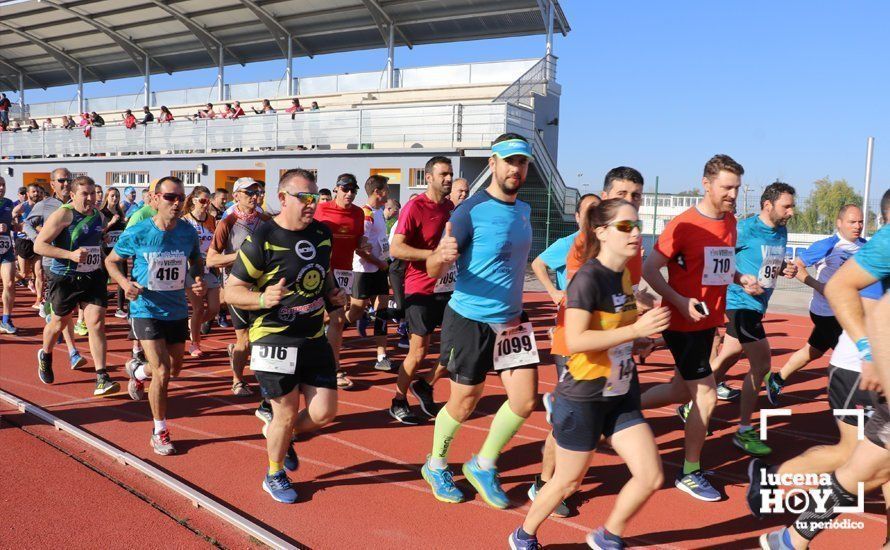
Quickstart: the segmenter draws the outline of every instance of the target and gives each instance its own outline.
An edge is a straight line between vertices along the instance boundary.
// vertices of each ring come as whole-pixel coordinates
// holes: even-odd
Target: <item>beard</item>
[[[508,184],[508,179],[502,182],[498,182],[498,186],[501,192],[507,195],[512,196],[517,195],[520,190],[522,184],[520,181],[514,188]]]

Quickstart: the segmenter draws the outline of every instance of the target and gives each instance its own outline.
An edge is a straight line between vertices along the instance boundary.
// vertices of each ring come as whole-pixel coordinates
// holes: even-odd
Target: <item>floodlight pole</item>
[[[77,88],[78,114],[84,114],[84,104],[83,83],[82,66],[78,64],[77,71],[78,79]]]
[[[151,101],[150,78],[150,58],[146,55],[144,59],[144,105],[151,107]]]
[[[867,152],[866,165],[865,182],[862,208],[863,214],[863,226],[861,235],[864,239],[868,234],[868,223],[869,201],[871,178],[871,174],[874,145],[874,137],[869,137],[867,143]]]
[[[221,44],[217,44],[218,54],[218,72],[217,79],[218,89],[217,100],[222,103],[225,99],[224,86],[224,51]]]
[[[554,16],[554,6],[552,0],[548,0],[547,5],[547,18],[546,41],[546,55],[548,56],[552,55]]]
[[[292,68],[293,60],[293,40],[289,34],[287,37],[287,55],[285,75],[287,81],[286,92],[288,96],[293,96],[294,92]]]
[[[387,87],[391,89],[395,87],[394,82],[394,34],[395,26],[390,22],[388,26],[387,56],[386,75]]]

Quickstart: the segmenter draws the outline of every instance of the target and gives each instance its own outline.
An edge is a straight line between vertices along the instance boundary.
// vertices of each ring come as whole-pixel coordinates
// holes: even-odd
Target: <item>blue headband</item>
[[[511,139],[497,143],[492,146],[492,155],[505,159],[511,156],[520,155],[532,159],[533,157],[529,143],[520,139]]]

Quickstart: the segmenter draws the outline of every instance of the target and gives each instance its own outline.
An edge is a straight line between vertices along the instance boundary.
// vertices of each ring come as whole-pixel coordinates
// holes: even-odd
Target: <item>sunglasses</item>
[[[69,178],[60,178],[55,180],[58,182],[61,183],[70,183],[72,180]]]
[[[170,193],[164,193],[160,195],[164,200],[168,202],[173,203],[178,201],[181,202],[185,201],[186,196],[184,194]]]
[[[320,194],[318,193],[300,192],[294,193],[287,191],[281,191],[285,194],[296,198],[300,201],[305,205],[310,205],[318,203],[320,199]]]
[[[346,193],[357,193],[358,189],[358,187],[357,186],[349,185],[346,185],[342,186],[338,186]]]
[[[262,195],[262,191],[256,190],[241,190],[240,192],[245,194],[245,195],[249,197],[254,197]]]
[[[642,231],[643,222],[639,220],[634,221],[628,220],[622,220],[617,222],[613,222],[606,225],[615,227],[619,231],[625,233],[630,233],[635,227],[641,231]]]
[[[200,204],[205,204],[209,203],[209,199],[205,197],[206,198],[198,198],[197,201]]]

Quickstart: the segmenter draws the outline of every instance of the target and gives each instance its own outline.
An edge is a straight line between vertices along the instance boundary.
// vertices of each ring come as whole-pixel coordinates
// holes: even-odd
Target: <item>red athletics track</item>
[[[515,507],[503,512],[485,506],[458,474],[458,482],[474,500],[457,506],[437,502],[418,472],[431,445],[433,422],[415,427],[399,426],[386,412],[393,393],[394,375],[374,371],[370,343],[349,330],[342,363],[356,382],[357,391],[341,392],[338,418],[333,424],[296,444],[302,467],[293,477],[301,500],[291,507],[273,502],[260,486],[266,463],[264,440],[253,412],[257,398],[236,398],[230,394],[225,344],[233,340],[232,330],[215,328],[206,342],[213,351],[199,361],[187,357],[182,375],[171,383],[169,414],[172,435],[181,455],[160,458],[149,449],[150,415],[147,402],[133,402],[124,394],[103,399],[91,398],[95,380],[90,372],[68,370],[64,346],[55,348],[56,384],[42,385],[36,375],[35,355],[43,321],[20,305],[15,319],[20,334],[0,337],[0,387],[130,452],[296,542],[314,548],[351,548],[359,544],[387,549],[415,545],[425,548],[504,548],[508,533],[522,521],[528,504],[525,490],[539,469],[541,444],[548,430],[542,409],[534,414],[515,437],[499,461],[504,486]],[[666,482],[631,523],[626,537],[632,545],[668,548],[756,548],[756,536],[789,520],[790,516],[758,521],[749,516],[743,495],[747,459],[732,444],[734,404],[719,402],[702,465],[717,472],[711,479],[728,497],[719,503],[699,502],[673,488],[673,477],[682,459],[683,428],[672,407],[646,412],[665,461]],[[836,434],[825,397],[825,358],[800,373],[783,395],[795,415],[771,421],[772,461],[788,458],[815,444],[833,443]],[[626,467],[605,447],[597,456],[575,501],[581,503],[578,515],[565,519],[551,518],[538,534],[547,547],[579,547],[587,531],[603,521],[627,475]],[[449,455],[455,469],[481,446],[493,413],[505,398],[497,377],[490,377],[477,415],[462,427]],[[882,504],[873,495],[863,515],[853,518],[866,524],[863,531],[824,532],[813,548],[877,548],[885,539],[886,525]],[[777,366],[802,343],[811,328],[808,318],[771,313],[766,322]],[[535,323],[542,359],[540,391],[553,390],[556,375],[546,352],[553,311],[545,295],[528,293],[525,307]],[[129,356],[125,322],[108,316],[109,365],[114,378],[125,388],[124,362]],[[52,524],[68,533],[68,541],[88,541],[90,527],[49,499],[41,499],[44,513],[54,518]],[[673,366],[667,351],[656,351],[640,370],[643,387],[670,379]],[[5,474],[0,480],[0,488],[23,497],[33,496],[33,488],[10,482]],[[220,543],[232,547],[251,547],[248,538],[223,537]],[[448,385],[442,382],[435,391],[438,402],[447,399]],[[34,297],[18,288],[18,304],[29,304]],[[203,518],[205,535],[215,536],[214,523]],[[737,379],[747,364],[743,361],[729,373]],[[124,481],[140,475],[123,471]],[[30,479],[34,472],[15,476]],[[208,544],[195,537],[195,546]]]

